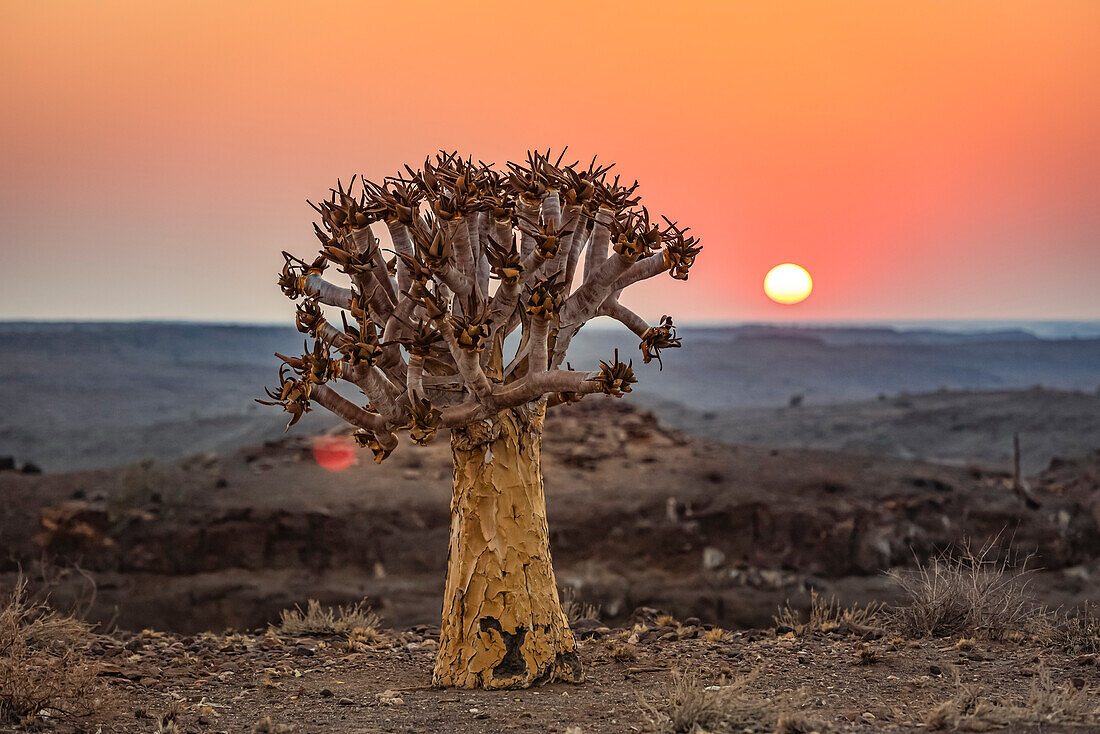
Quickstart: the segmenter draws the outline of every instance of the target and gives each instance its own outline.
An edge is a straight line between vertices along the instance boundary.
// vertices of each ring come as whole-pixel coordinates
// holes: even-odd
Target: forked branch
[[[317,403],[358,428],[355,438],[381,461],[397,446],[396,430],[406,431],[415,444],[429,443],[440,427],[456,427],[493,417],[499,411],[542,400],[551,405],[573,402],[595,392],[622,397],[636,380],[632,364],[615,357],[590,373],[560,368],[573,337],[590,319],[603,315],[621,322],[637,336],[644,363],[660,359],[660,350],[681,346],[670,316],[653,326],[621,304],[618,296],[630,285],[668,271],[674,279],[685,279],[702,246],[675,222],[653,223],[636,192],[639,184],[610,176],[612,166],[563,164],[564,156],[530,151],[525,163],[508,163],[503,170],[444,151],[416,170],[410,167],[378,184],[355,176],[346,187],[339,181],[327,199],[312,205],[321,219],[313,228],[322,248],[311,263],[286,253],[277,284],[296,304],[296,326],[315,340],[299,357],[285,357],[279,384],[261,402],[282,407],[295,423]],[[326,383],[340,379],[358,386],[369,400],[364,407],[345,399]],[[514,355],[504,357],[506,338],[518,328],[523,329]],[[348,280],[344,286],[324,276],[329,264]],[[338,319],[325,308],[341,310]]]

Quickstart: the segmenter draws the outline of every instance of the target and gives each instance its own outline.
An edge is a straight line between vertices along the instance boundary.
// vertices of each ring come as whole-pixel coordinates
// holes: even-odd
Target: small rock
[[[403,701],[398,692],[388,689],[376,695],[379,704],[389,706],[403,705]]]
[[[346,706],[354,703],[352,699],[346,697],[339,699],[338,704]]]
[[[714,570],[724,565],[726,558],[725,554],[720,549],[710,546],[703,549],[702,563],[704,570]]]
[[[325,688],[320,691],[320,696],[326,698],[330,698],[334,696],[333,692],[329,688]]]
[[[296,657],[310,657],[316,655],[316,649],[307,645],[296,645],[292,654]]]
[[[940,666],[934,665],[930,665],[929,670],[930,674],[938,676],[942,674],[942,670]]]

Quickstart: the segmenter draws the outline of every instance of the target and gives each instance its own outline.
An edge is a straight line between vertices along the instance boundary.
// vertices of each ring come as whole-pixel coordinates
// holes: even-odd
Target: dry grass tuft
[[[257,722],[252,729],[252,734],[288,734],[296,729],[293,725],[285,724],[276,722],[269,716],[267,716]]]
[[[158,718],[154,734],[180,734],[180,730],[179,721],[185,709],[183,703],[179,701],[172,701],[167,708]]]
[[[977,551],[967,546],[957,554],[941,554],[912,572],[890,572],[891,576],[899,585],[907,598],[906,604],[890,609],[890,621],[898,630],[911,637],[941,637],[964,635],[980,639],[1007,639],[1028,629],[1042,614],[1041,608],[1033,602],[1028,593],[1030,575],[1025,562],[1015,566],[1009,559],[997,560],[993,557],[993,544],[987,544]]]
[[[0,607],[0,721],[30,725],[42,711],[61,719],[73,719],[94,713],[99,704],[102,685],[97,679],[95,669],[85,656],[85,650],[91,639],[91,627],[69,616],[58,614],[43,603],[30,602],[27,598],[25,580],[20,579]]]
[[[611,657],[618,662],[626,663],[636,660],[638,656],[637,649],[634,645],[628,643],[608,642],[607,648]]]
[[[376,639],[381,621],[380,617],[371,610],[364,601],[349,606],[324,607],[316,600],[311,599],[307,603],[307,607],[304,612],[297,605],[293,610],[282,610],[278,631],[290,635],[335,635],[348,637],[356,635],[360,641]]]
[[[1089,694],[1068,684],[1060,686],[1054,684],[1048,669],[1040,667],[1034,680],[1027,702],[1020,706],[990,697],[981,685],[957,683],[957,692],[953,698],[934,707],[925,718],[925,725],[929,730],[952,729],[982,731],[1017,724],[1100,725],[1100,709]]]
[[[370,646],[382,639],[381,633],[374,629],[353,629],[347,633],[342,645],[342,649],[348,652],[363,652]]]
[[[883,607],[880,603],[872,603],[862,607],[857,604],[843,609],[835,598],[826,599],[811,589],[811,607],[808,621],[803,622],[801,611],[792,607],[789,600],[772,618],[777,629],[789,629],[799,636],[809,632],[828,632],[839,628],[844,625],[856,628],[875,627],[880,618]]]
[[[576,593],[573,587],[564,587],[561,592],[561,603],[568,620],[571,625],[583,620],[592,620],[599,621],[599,616],[601,612],[600,606],[586,603],[579,602],[576,598]]]
[[[649,731],[659,734],[698,734],[702,732],[717,734],[728,732],[783,732],[787,734],[807,734],[812,731],[823,732],[824,728],[806,719],[799,710],[801,702],[797,696],[788,700],[764,697],[753,692],[750,688],[758,676],[757,671],[738,678],[726,685],[703,687],[696,676],[675,671],[661,700],[656,703],[642,700],[641,705],[649,719]]]
[[[775,728],[775,734],[825,734],[829,728],[823,723],[807,717],[800,712],[793,712],[780,713]]]
[[[872,665],[880,661],[876,650],[869,643],[862,643],[856,653],[856,665]]]
[[[704,639],[709,642],[724,642],[731,641],[733,638],[731,634],[725,630],[719,627],[714,627],[704,632]]]
[[[1068,614],[1052,621],[1051,628],[1048,632],[1050,639],[1057,645],[1070,653],[1077,654],[1095,654],[1100,653],[1100,617],[1096,616],[1095,608],[1087,605],[1073,614]]]

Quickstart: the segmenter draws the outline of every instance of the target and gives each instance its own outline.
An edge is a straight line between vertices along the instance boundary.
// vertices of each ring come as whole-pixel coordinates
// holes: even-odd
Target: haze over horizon
[[[0,84],[7,112],[0,120],[0,248],[9,277],[0,293],[0,319],[155,319],[290,323],[293,309],[273,283],[283,248],[305,257],[316,250],[306,198],[321,198],[336,181],[360,172],[377,180],[444,147],[500,164],[533,148],[570,146],[568,158],[614,160],[623,176],[638,178],[650,209],[691,226],[706,247],[687,285],[663,277],[642,285],[626,300],[648,319],[670,312],[679,321],[1091,320],[1100,318],[1100,5],[1091,2],[886,5],[877,2],[685,3],[673,11],[658,3],[558,4],[551,23],[540,8],[494,2],[466,8],[451,3],[333,4],[320,11],[291,4],[68,2],[5,5],[0,11]],[[760,286],[769,267],[796,262],[813,274],[814,293],[795,307],[770,302]]]

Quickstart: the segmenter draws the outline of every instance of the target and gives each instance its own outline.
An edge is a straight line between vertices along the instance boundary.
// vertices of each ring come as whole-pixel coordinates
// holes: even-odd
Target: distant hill
[[[110,466],[148,458],[167,458],[199,452],[221,452],[279,436],[286,421],[279,412],[253,403],[277,377],[276,352],[301,352],[303,336],[290,327],[169,323],[9,323],[0,323],[0,402],[0,453],[53,470]],[[1018,328],[972,332],[886,328],[743,326],[682,328],[683,349],[665,351],[663,371],[656,362],[642,366],[636,337],[615,325],[594,322],[574,339],[569,359],[577,368],[593,367],[616,348],[633,360],[640,381],[629,399],[652,406],[680,406],[693,411],[723,411],[782,407],[798,394],[806,407],[876,399],[880,395],[958,390],[1001,391],[1041,385],[1052,388],[1093,393],[1100,384],[1100,338],[1044,339]],[[309,414],[295,430],[320,431],[337,424],[324,410]]]

